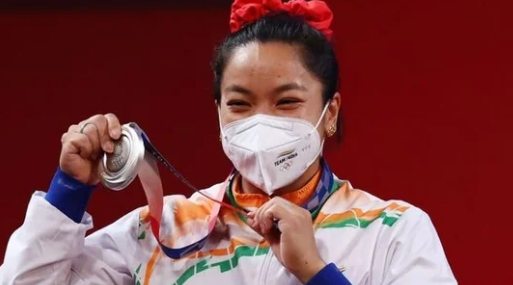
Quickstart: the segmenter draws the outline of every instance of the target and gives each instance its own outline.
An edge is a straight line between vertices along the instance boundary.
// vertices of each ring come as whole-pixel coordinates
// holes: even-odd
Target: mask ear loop
[[[328,101],[323,109],[323,110],[317,122],[312,131],[309,135],[314,132],[317,131],[318,128],[327,111],[331,101],[332,100]]]
[[[218,119],[220,131],[221,136],[221,140],[225,139],[225,133],[224,135],[221,119],[221,113],[220,115],[221,111],[220,106],[219,104],[217,109],[218,115]]]
[[[327,111],[331,101],[330,99],[326,104],[321,114],[319,119],[316,124],[313,130],[307,135],[309,136],[313,135],[311,134],[317,131],[317,129],[325,115]],[[320,143],[320,147],[318,152],[313,159],[309,163],[305,165],[305,169],[307,169],[319,156],[322,152],[325,140],[324,137],[323,137]]]

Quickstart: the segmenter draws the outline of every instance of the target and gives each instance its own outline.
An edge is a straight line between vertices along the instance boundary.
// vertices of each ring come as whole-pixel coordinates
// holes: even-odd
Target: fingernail
[[[248,212],[247,215],[249,217],[254,217],[254,214],[256,213],[252,212]]]
[[[253,227],[254,223],[254,220],[250,218],[249,217],[246,221],[249,226]]]
[[[117,139],[118,137],[118,133],[119,135],[118,130],[115,129],[111,131],[111,137]]]

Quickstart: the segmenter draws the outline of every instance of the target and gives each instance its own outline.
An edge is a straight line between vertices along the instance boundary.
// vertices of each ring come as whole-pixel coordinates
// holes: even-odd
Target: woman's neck
[[[277,190],[273,195],[281,195],[292,192],[296,191],[300,189],[306,185],[314,176],[318,171],[320,167],[320,158],[318,158],[305,172],[301,177],[291,184],[282,188]],[[242,192],[250,194],[266,194],[266,193],[253,185],[242,177],[241,180]]]

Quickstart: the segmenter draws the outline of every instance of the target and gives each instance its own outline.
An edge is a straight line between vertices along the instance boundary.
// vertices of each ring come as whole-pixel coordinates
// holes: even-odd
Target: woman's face
[[[221,84],[220,116],[222,125],[257,114],[264,114],[305,119],[315,125],[319,119],[324,107],[322,95],[322,83],[303,66],[298,49],[288,44],[273,42],[264,44],[254,42],[247,45],[237,48],[229,60],[224,72]],[[338,92],[331,101],[325,116],[319,125],[318,131],[322,138],[329,128],[335,125],[340,104],[340,96]]]

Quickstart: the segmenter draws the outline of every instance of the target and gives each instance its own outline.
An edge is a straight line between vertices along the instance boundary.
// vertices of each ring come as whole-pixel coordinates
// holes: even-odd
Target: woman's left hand
[[[321,258],[315,240],[311,216],[310,212],[280,197],[275,197],[263,205],[256,211],[248,214],[247,224],[251,227],[265,238],[269,243],[274,254],[281,263],[305,285],[316,274],[327,265]],[[276,219],[278,222],[279,231],[273,226]]]

